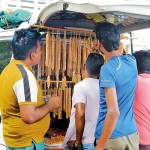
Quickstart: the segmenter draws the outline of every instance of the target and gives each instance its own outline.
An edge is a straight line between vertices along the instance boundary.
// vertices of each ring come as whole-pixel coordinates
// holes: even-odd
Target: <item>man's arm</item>
[[[28,104],[20,105],[20,111],[21,117],[24,122],[29,124],[34,123],[40,120],[46,116],[47,114],[55,108],[59,108],[62,107],[62,103],[61,99],[57,96],[52,96],[48,102],[39,107],[36,107],[36,105],[30,104]]]
[[[75,106],[76,110],[75,113],[75,117],[76,131],[76,142],[74,143],[78,144],[81,144],[83,137],[84,128],[85,124],[85,104],[83,103],[77,103]]]
[[[105,88],[105,95],[106,99],[107,111],[106,117],[104,123],[103,130],[102,128],[102,133],[97,143],[96,150],[103,150],[112,133],[113,133],[115,127],[120,113],[119,111],[117,97],[116,93],[116,89],[114,88]]]

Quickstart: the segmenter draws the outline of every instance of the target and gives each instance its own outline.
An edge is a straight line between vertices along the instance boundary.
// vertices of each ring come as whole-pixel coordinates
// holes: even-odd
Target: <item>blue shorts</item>
[[[12,148],[8,146],[6,146],[6,150],[44,150],[44,142],[41,142],[37,144],[33,141],[32,140],[32,145],[30,146],[18,148]]]
[[[86,150],[95,150],[94,144],[83,144],[83,149]]]

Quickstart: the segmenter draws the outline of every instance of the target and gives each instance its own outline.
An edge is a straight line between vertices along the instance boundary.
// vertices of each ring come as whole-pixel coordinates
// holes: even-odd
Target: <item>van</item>
[[[43,92],[44,96],[53,94],[54,93],[62,97],[63,103],[63,108],[58,110],[54,110],[51,114],[51,127],[60,128],[64,130],[68,127],[68,120],[71,114],[71,98],[73,91],[74,85],[82,79],[82,66],[85,62],[87,56],[91,51],[93,47],[96,48],[97,40],[95,34],[95,30],[96,24],[102,22],[107,21],[112,23],[118,26],[123,39],[132,40],[132,36],[131,32],[137,30],[149,28],[150,24],[150,6],[149,2],[143,3],[131,1],[126,1],[118,3],[105,4],[105,5],[99,2],[99,5],[88,3],[79,4],[66,1],[59,1],[47,6],[41,11],[33,14],[29,20],[18,25],[18,28],[14,28],[0,31],[0,56],[1,72],[4,67],[10,61],[11,51],[7,53],[6,51],[11,49],[11,41],[14,31],[15,31],[21,28],[29,28],[35,29],[41,32],[42,36],[42,55],[41,62],[34,68],[36,72],[37,78]],[[46,60],[47,51],[49,51],[50,59]],[[125,33],[130,33],[128,37],[122,35]],[[127,47],[125,52],[128,53]],[[131,54],[133,51],[131,48]],[[3,53],[5,52],[8,54]],[[45,62],[50,61],[47,63]]]
[[[61,1],[55,0],[55,2],[47,6],[42,10],[33,14],[29,19],[23,22],[18,22],[15,27],[19,28],[9,28],[3,27],[0,31],[0,49],[3,42],[6,41],[6,45],[10,45],[10,41],[12,38],[14,31],[23,28],[29,28],[27,27],[35,28],[42,32],[50,31],[57,32],[57,29],[61,29],[61,35],[64,30],[74,33],[78,30],[93,32],[95,29],[95,25],[100,22],[107,21],[116,24],[120,29],[120,33],[129,33],[129,38],[130,36],[131,42],[129,48],[132,54],[133,50],[132,41],[132,37],[131,31],[139,30],[142,29],[149,28],[150,24],[150,5],[149,1],[132,1],[134,0],[128,1],[93,1],[89,3],[84,3],[77,1],[79,3],[74,3],[67,1]],[[4,56],[0,56],[0,60],[1,64],[0,73],[3,67],[1,59],[2,60],[6,58]],[[8,57],[10,57],[11,52],[9,51]],[[83,32],[83,34],[87,34],[87,32]],[[1,55],[4,52],[0,51]],[[8,61],[5,62],[8,63]]]

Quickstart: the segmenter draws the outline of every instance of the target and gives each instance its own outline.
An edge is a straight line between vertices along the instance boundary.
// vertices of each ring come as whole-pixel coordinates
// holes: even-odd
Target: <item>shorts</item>
[[[104,150],[139,150],[139,138],[138,133],[136,133],[126,136],[116,138],[112,139],[109,139],[105,146]]]
[[[30,146],[18,148],[14,148],[7,146],[6,145],[6,150],[44,150],[44,142],[41,142],[37,144],[36,145],[35,141],[32,140],[32,145]]]

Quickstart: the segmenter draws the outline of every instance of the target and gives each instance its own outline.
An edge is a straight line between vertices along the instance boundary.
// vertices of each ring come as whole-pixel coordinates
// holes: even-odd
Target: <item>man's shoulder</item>
[[[75,84],[74,88],[82,87],[85,83],[85,79],[83,79],[83,80]]]
[[[10,62],[4,69],[1,74],[1,78],[4,78],[11,75],[11,77],[18,78],[22,77],[21,76],[20,72],[15,64],[14,64]]]
[[[135,57],[131,54],[126,54],[125,57],[126,58],[131,61],[136,62],[136,61]]]
[[[102,68],[109,69],[111,68],[112,70],[114,68],[115,70],[115,66],[117,69],[117,67],[121,67],[119,66],[123,64],[121,63],[127,61],[132,63],[135,64],[136,64],[136,60],[134,56],[130,54],[126,54],[124,55],[113,57],[106,62],[101,68],[104,69]]]
[[[95,83],[93,82],[98,82],[99,80],[98,79],[90,78],[86,78],[76,84],[75,86],[77,87],[80,86],[85,86],[86,84],[90,84],[91,82]]]

